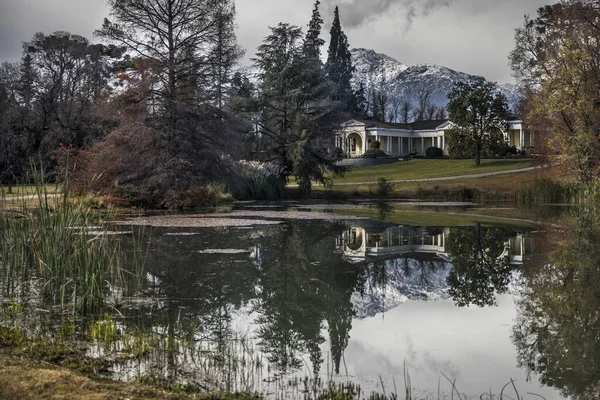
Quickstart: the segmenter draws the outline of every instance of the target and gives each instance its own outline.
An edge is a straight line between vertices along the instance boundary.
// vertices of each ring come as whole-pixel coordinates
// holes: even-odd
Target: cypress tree
[[[326,66],[327,77],[334,83],[335,87],[334,93],[331,99],[342,102],[345,105],[346,111],[356,113],[356,101],[354,92],[352,90],[351,83],[352,75],[354,71],[347,37],[342,29],[339,16],[339,8],[336,6],[334,14],[334,19],[330,33],[331,35]]]
[[[311,20],[308,26],[307,34],[303,46],[303,52],[306,57],[311,57],[320,60],[321,48],[325,42],[320,36],[323,22],[319,9],[320,4],[320,0],[316,0],[315,2]]]

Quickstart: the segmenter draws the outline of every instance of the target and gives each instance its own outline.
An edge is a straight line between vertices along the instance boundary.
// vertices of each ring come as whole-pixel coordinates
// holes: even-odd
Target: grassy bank
[[[475,178],[457,179],[444,181],[411,182],[391,183],[391,189],[385,198],[392,199],[416,199],[438,201],[480,201],[484,200],[503,201],[514,201],[519,190],[541,179],[555,179],[555,172],[549,169],[544,169],[518,173]],[[335,185],[330,189],[319,186],[313,187],[313,197],[321,199],[332,200],[378,198],[378,191],[377,178],[373,184],[364,184],[360,183],[347,185]],[[294,197],[294,188],[288,188],[290,197]]]
[[[463,160],[450,160],[446,159],[434,160],[416,159],[383,165],[350,169],[343,178],[334,178],[334,184],[341,184],[363,182],[371,182],[376,183],[378,177],[385,177],[390,180],[403,180],[426,179],[499,172],[521,169],[534,166],[534,161],[530,159],[498,160],[482,160],[481,165],[476,167],[474,160],[469,159]]]

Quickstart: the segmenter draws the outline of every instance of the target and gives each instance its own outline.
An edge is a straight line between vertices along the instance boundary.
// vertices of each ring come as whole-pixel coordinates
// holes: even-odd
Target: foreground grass
[[[250,399],[251,397],[243,395],[222,395],[191,394],[162,390],[135,383],[126,383],[115,381],[94,379],[76,372],[46,363],[15,356],[4,352],[0,354],[0,399],[19,399],[23,400],[52,399],[136,399],[140,400],[161,399]]]
[[[448,177],[486,173],[499,172],[521,169],[534,166],[534,161],[530,159],[500,160],[482,160],[481,166],[475,166],[474,160],[469,159],[465,160],[446,160],[448,159],[434,160],[416,159],[397,163],[368,167],[356,168],[348,171],[343,178],[338,178],[334,179],[334,184],[341,183],[371,182],[376,183],[378,177],[384,177],[390,180],[402,180],[425,179]]]

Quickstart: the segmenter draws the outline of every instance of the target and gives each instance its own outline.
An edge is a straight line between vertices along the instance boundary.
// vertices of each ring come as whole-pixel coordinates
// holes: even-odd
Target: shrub
[[[366,151],[362,158],[376,158],[387,157],[387,155],[384,151],[377,149],[371,149]]]
[[[383,177],[379,177],[377,183],[377,195],[381,197],[387,197],[392,191],[393,190],[393,186],[387,178]]]
[[[333,155],[335,159],[339,159],[343,158],[344,154],[343,149],[339,147],[337,147],[334,149],[334,153]]]
[[[256,200],[275,200],[283,198],[285,193],[285,180],[282,178],[283,168],[273,163],[268,162],[248,161],[242,161],[236,163],[235,172],[228,186],[233,195],[236,199],[245,200],[253,199]]]
[[[427,147],[425,154],[426,154],[426,158],[431,158],[435,159],[439,158],[443,158],[444,156],[443,150],[437,147],[429,147],[428,149]]]
[[[381,145],[382,144],[378,141],[376,140],[371,143],[371,149],[379,150]]]
[[[517,154],[517,150],[516,146],[512,145],[514,146],[508,146],[506,147],[503,155],[515,155]]]

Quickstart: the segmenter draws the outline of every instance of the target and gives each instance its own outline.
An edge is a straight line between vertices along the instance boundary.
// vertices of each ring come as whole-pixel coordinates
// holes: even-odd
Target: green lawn
[[[354,168],[348,171],[343,178],[335,178],[333,183],[377,182],[378,177],[384,177],[390,180],[408,180],[446,177],[484,173],[506,171],[525,168],[534,165],[534,161],[529,159],[507,160],[482,160],[481,166],[475,166],[474,160],[431,160],[419,159],[417,160],[402,161],[397,163],[368,167]]]

